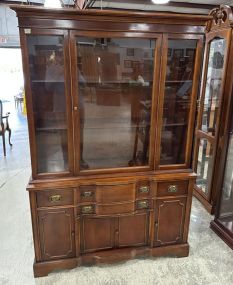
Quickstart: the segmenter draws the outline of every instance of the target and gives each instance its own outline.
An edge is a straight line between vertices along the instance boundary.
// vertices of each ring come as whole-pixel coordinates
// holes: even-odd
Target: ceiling
[[[208,14],[211,9],[221,4],[227,4],[233,6],[233,0],[191,0],[193,1],[175,0],[176,1],[171,0],[169,4],[163,5],[156,5],[151,2],[151,0],[90,0],[77,0],[77,2],[89,9],[122,9],[133,10],[156,11],[165,11],[183,13],[206,14]],[[0,2],[6,4],[15,3],[30,2],[31,4],[42,5],[44,4],[45,0],[34,0],[30,1],[26,0],[13,0],[15,1],[7,0],[3,0]],[[74,0],[61,0],[66,5],[73,5]]]

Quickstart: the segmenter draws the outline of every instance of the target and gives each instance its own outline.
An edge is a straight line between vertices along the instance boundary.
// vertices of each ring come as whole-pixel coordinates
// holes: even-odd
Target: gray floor
[[[69,284],[90,285],[109,285],[166,284],[191,284],[221,284],[228,285],[233,284],[233,251],[209,229],[209,225],[211,218],[195,198],[192,209],[189,240],[190,246],[190,256],[186,258],[149,258],[133,260],[115,265],[101,266],[81,267],[68,271],[68,270],[52,273],[48,277],[33,279],[32,266],[34,258],[30,216],[28,198],[27,192],[25,190],[30,174],[30,164],[27,133],[26,120],[19,112],[12,111],[10,121],[13,131],[12,141],[14,145],[12,151],[7,145],[7,157],[3,158],[2,146],[0,142],[0,200],[1,204],[0,211],[0,285],[28,285],[32,284],[41,285],[63,285]]]

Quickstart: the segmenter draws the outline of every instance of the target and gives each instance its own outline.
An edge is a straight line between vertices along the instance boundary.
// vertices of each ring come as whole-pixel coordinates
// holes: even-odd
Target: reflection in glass
[[[64,80],[64,66],[63,43],[63,36],[37,36],[31,35],[27,37],[29,56],[29,63],[30,69],[33,110],[36,138],[37,163],[38,173],[57,172],[68,170],[68,153],[66,107],[66,102]]]
[[[80,170],[120,167],[127,167],[148,165],[149,161],[149,144],[153,77],[155,40],[145,39],[113,38],[85,38],[77,38],[78,66],[78,88],[80,119],[80,154],[81,158],[80,165]]]
[[[233,132],[230,133],[228,151],[227,156],[226,165],[223,183],[222,188],[222,194],[220,204],[219,221],[229,230],[233,233]]]
[[[209,58],[207,74],[205,94],[204,102],[204,106],[202,118],[202,125],[201,129],[206,132],[213,136],[215,135],[216,120],[219,104],[223,75],[224,56],[225,52],[226,44],[224,39],[214,39],[210,45]]]
[[[168,45],[167,64],[165,88],[163,112],[163,118],[161,138],[161,152],[160,163],[161,165],[176,164],[181,164],[185,163],[185,157],[187,138],[187,134],[189,119],[190,104],[193,81],[193,77],[194,69],[197,40],[182,40],[178,39],[176,40],[169,40]]]
[[[196,185],[206,194],[204,195],[208,195],[209,189],[209,183],[211,180],[212,173],[213,169],[213,151],[212,144],[206,139],[200,139],[199,144],[198,160],[197,167],[197,176]]]

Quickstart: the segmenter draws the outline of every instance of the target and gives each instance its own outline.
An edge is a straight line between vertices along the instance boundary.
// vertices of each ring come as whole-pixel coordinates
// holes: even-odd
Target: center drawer
[[[120,183],[116,185],[116,184],[110,185],[112,184],[106,185],[97,185],[96,188],[96,202],[101,204],[105,204],[121,202],[126,202],[135,201],[136,191],[136,185],[133,183]]]

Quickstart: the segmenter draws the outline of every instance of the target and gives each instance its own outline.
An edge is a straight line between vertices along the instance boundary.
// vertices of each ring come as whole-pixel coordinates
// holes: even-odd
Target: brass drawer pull
[[[94,211],[93,206],[84,206],[81,208],[81,212],[84,214],[93,213],[93,209]]]
[[[174,193],[178,192],[178,187],[175,185],[170,185],[168,188],[168,192],[170,193]]]
[[[143,186],[139,188],[139,193],[149,193],[150,189],[149,186]]]
[[[53,195],[49,197],[49,201],[52,203],[59,202],[62,200],[62,196],[60,195]]]
[[[94,193],[91,191],[85,191],[81,193],[81,197],[84,198],[88,198],[92,197]]]
[[[146,209],[150,206],[149,205],[148,201],[138,201],[137,205],[138,209]]]

